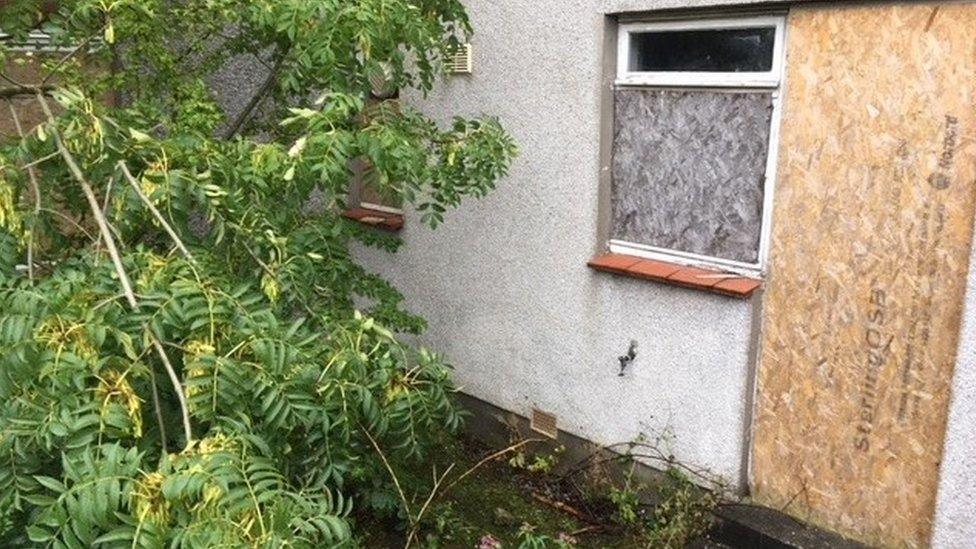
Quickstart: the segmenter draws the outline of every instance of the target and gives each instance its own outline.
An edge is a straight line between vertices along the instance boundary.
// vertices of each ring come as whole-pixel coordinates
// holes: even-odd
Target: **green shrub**
[[[372,506],[412,521],[405,491],[393,480],[432,451],[435,434],[456,429],[461,418],[453,405],[449,367],[435,354],[403,344],[395,333],[422,331],[425,322],[401,308],[402,294],[356,262],[350,248],[357,243],[395,252],[399,240],[342,218],[352,159],[368,158],[375,184],[418,209],[431,226],[465,197],[484,195],[505,172],[516,148],[494,118],[457,119],[445,130],[417,111],[370,100],[370,76],[380,69],[394,87],[429,90],[451,48],[471,31],[457,0],[167,0],[62,0],[51,14],[32,0],[12,0],[0,8],[4,31],[18,39],[40,26],[61,46],[81,46],[45,60],[45,81],[21,82],[3,74],[0,95],[50,111],[47,121],[0,147],[0,544],[76,547],[332,546],[352,543],[351,506]],[[245,54],[265,59],[268,77],[243,112],[227,113],[206,85],[230,57]],[[16,54],[0,46],[0,63]]]
[[[720,493],[706,490],[696,485],[678,469],[672,467],[666,471],[665,480],[657,487],[659,500],[652,510],[644,528],[644,535],[648,547],[672,549],[680,549],[687,546],[693,541],[705,535],[713,522],[713,512],[720,500]]]

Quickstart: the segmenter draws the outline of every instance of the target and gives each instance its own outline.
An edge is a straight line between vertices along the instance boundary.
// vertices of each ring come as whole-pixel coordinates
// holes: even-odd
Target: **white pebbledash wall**
[[[408,213],[402,236],[406,244],[395,256],[363,251],[366,262],[407,294],[407,307],[429,319],[430,327],[422,339],[457,365],[456,380],[466,393],[527,417],[534,406],[557,415],[560,429],[599,443],[627,442],[640,434],[670,433],[674,455],[683,462],[710,470],[743,487],[750,411],[754,303],[595,272],[585,265],[605,244],[598,239],[603,14],[624,9],[648,9],[693,4],[689,2],[612,2],[604,6],[590,0],[504,2],[493,0],[467,0],[474,28],[474,74],[447,78],[429,98],[407,97],[407,101],[446,123],[452,115],[497,114],[523,151],[508,176],[488,198],[467,201],[433,232]],[[637,358],[624,377],[618,377],[618,356],[625,353],[631,339],[638,341]]]
[[[976,430],[973,425],[976,420],[976,246],[971,257],[961,338],[954,376],[945,447],[941,468],[933,543],[933,547],[940,549],[967,549],[973,547],[976,539]]]
[[[523,150],[510,173],[486,199],[468,201],[433,232],[409,212],[402,235],[406,243],[397,255],[361,250],[362,259],[404,291],[408,308],[429,318],[430,328],[421,339],[456,364],[456,380],[465,392],[523,416],[534,407],[557,414],[560,429],[599,443],[625,442],[642,433],[670,432],[673,455],[681,461],[722,475],[738,488],[745,488],[755,359],[753,348],[761,297],[745,301],[590,271],[585,262],[604,247],[598,236],[603,35],[606,13],[756,3],[748,1],[634,0],[537,0],[518,2],[466,0],[474,26],[474,75],[447,78],[429,98],[407,97],[408,101],[446,123],[451,115],[497,114]],[[970,423],[976,415],[976,271],[971,272],[965,324],[955,382],[933,545],[942,548],[967,548],[976,537],[976,437]],[[623,354],[632,338],[639,343],[637,359],[624,377],[618,377],[617,356]]]

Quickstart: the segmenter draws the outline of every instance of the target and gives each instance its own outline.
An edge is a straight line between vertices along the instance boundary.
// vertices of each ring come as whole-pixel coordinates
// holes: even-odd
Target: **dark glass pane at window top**
[[[687,71],[710,72],[765,72],[772,69],[775,27],[756,27],[758,28],[702,30],[660,31],[640,32],[631,34],[630,70],[642,72],[661,71],[676,72]]]

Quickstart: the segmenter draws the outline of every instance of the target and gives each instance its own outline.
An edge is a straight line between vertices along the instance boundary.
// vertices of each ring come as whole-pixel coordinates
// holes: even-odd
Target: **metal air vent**
[[[473,64],[472,45],[467,43],[458,45],[453,51],[447,61],[447,72],[451,74],[471,74],[473,71]]]
[[[530,423],[530,428],[534,431],[538,433],[554,439],[558,437],[557,417],[555,415],[533,408]]]

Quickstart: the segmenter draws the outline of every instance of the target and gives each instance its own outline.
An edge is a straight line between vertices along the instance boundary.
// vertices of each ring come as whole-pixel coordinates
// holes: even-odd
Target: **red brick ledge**
[[[595,270],[695,289],[740,298],[748,298],[763,285],[761,280],[732,273],[706,269],[621,254],[608,253],[595,257],[587,265]]]
[[[370,226],[388,231],[395,232],[401,230],[404,224],[404,215],[364,208],[353,208],[343,212],[342,216]]]

